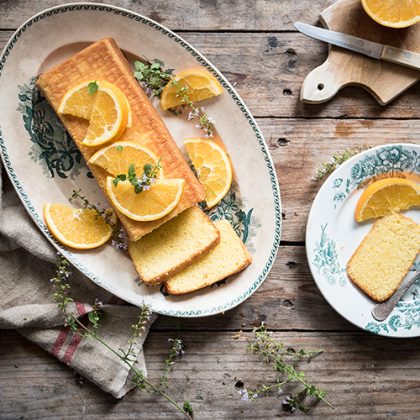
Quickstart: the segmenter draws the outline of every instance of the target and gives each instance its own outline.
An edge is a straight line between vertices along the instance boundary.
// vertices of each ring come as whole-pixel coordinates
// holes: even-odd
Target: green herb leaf
[[[136,175],[135,172],[135,167],[134,163],[133,163],[129,165],[128,172],[128,176],[130,177],[131,175],[131,177]]]
[[[88,87],[88,94],[91,95],[92,95],[98,91],[98,85],[96,81],[92,81],[94,82],[89,82]]]
[[[164,69],[164,63],[156,58],[153,63],[149,62],[136,61],[134,64],[135,70],[134,75],[135,77],[145,89],[145,90],[150,92],[153,96],[160,97],[163,89],[173,76],[172,74],[173,70],[171,69]]]
[[[141,72],[147,67],[144,63],[140,61],[136,61],[134,64],[135,68],[136,71]]]
[[[334,408],[325,398],[326,392],[312,384],[305,377],[305,373],[296,369],[295,365],[303,360],[310,361],[313,357],[323,351],[320,350],[306,350],[302,349],[298,351],[288,347],[281,343],[276,341],[271,337],[271,333],[267,331],[263,324],[259,327],[254,329],[255,339],[249,343],[249,351],[254,354],[259,354],[265,362],[271,364],[275,371],[279,372],[279,376],[273,385],[263,385],[255,390],[243,389],[238,391],[244,400],[252,400],[260,396],[268,395],[271,390],[281,390],[283,386],[288,383],[292,383],[299,386],[296,393],[290,395],[283,401],[282,406],[284,411],[294,412],[296,408],[305,412],[309,409],[303,403],[306,396],[309,395],[314,397],[318,400],[324,402],[328,407]]]
[[[120,145],[117,145],[116,148],[116,150],[120,152],[123,151],[124,147]]]
[[[329,161],[322,163],[320,168],[316,172],[314,176],[314,180],[320,181],[330,174],[339,166],[344,162],[362,151],[367,150],[373,146],[367,146],[365,145],[361,147],[349,148],[345,149],[343,152],[334,154]]]
[[[114,186],[117,187],[119,181],[125,181],[127,177],[125,174],[120,174],[116,176],[113,181]]]
[[[145,174],[148,176],[150,175],[153,169],[153,165],[149,163],[148,163],[144,165],[143,169]]]
[[[183,406],[183,408],[184,412],[192,417],[193,417],[193,410],[192,406],[189,401],[184,401]]]

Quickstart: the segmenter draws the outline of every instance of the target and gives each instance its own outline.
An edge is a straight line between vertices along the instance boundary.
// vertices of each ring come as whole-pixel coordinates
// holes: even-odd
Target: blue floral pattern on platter
[[[329,285],[336,285],[343,286],[347,283],[344,275],[345,269],[341,267],[340,262],[339,264],[336,242],[328,236],[326,231],[328,224],[321,226],[321,233],[320,240],[315,243],[313,264],[317,267],[318,271],[326,280]]]
[[[19,87],[19,98],[20,102],[17,110],[22,114],[25,128],[30,136],[32,143],[29,155],[33,161],[40,163],[45,170],[45,174],[53,178],[55,174],[62,178],[70,177],[72,179],[80,173],[80,169],[85,165],[84,161],[79,150],[52,108],[35,85],[36,77],[32,77],[29,83]],[[251,221],[254,208],[244,211],[238,185],[234,183],[228,193],[216,207],[205,211],[212,221],[224,219],[228,220],[244,243],[255,235],[257,226]],[[253,251],[252,243],[249,249]]]
[[[17,109],[22,115],[25,128],[32,143],[29,153],[30,158],[42,166],[46,175],[52,178],[56,175],[62,178],[69,178],[74,179],[80,172],[83,167],[87,170],[83,159],[80,152],[56,114],[47,101],[35,86],[36,77],[33,77],[28,83],[19,87],[19,103]]]
[[[217,206],[209,210],[205,210],[210,219],[214,221],[225,219],[230,222],[238,235],[247,246],[250,252],[254,253],[255,251],[252,240],[261,224],[255,216],[253,207],[244,211],[245,205],[239,191],[239,186],[235,183],[234,183],[228,193]]]
[[[257,142],[257,148],[261,153],[267,169],[268,181],[271,187],[274,215],[274,223],[272,235],[272,242],[270,239],[267,258],[261,262],[261,267],[245,288],[241,292],[230,295],[223,301],[197,308],[191,307],[173,308],[152,297],[148,297],[158,313],[174,316],[191,317],[210,315],[226,311],[238,305],[256,291],[265,279],[273,264],[280,242],[281,224],[281,210],[280,193],[276,175],[267,145],[255,121],[246,106],[228,81],[196,50],[181,38],[161,25],[135,13],[107,5],[79,3],[53,7],[36,15],[26,22],[15,32],[6,45],[0,58],[0,78],[5,75],[4,69],[8,64],[10,54],[18,54],[23,35],[27,35],[32,27],[43,21],[48,21],[50,17],[69,14],[82,12],[108,13],[129,20],[138,26],[143,25],[156,31],[157,36],[163,35],[177,44],[191,56],[198,64],[203,66],[217,78],[224,88],[227,94],[237,106],[245,119]],[[96,283],[115,293],[107,283],[86,265],[82,263],[78,257],[60,246],[49,233],[30,197],[18,177],[16,170],[8,152],[7,141],[0,131],[0,149],[3,162],[12,182],[30,215],[50,242],[83,273]],[[137,294],[128,291],[120,292],[125,300],[136,305],[144,303]],[[40,160],[35,164],[45,165],[45,172],[50,177],[62,178],[53,167],[49,169],[47,163]],[[247,246],[252,235],[255,211],[252,211]],[[67,178],[72,178],[72,169],[60,172]],[[41,153],[40,149],[35,149],[35,156],[39,157]],[[20,116],[26,115],[26,110],[20,109]]]
[[[333,182],[333,199],[335,208],[339,202],[344,201],[353,189],[366,180],[374,176],[391,173],[396,173],[420,171],[420,156],[416,151],[405,148],[400,144],[395,146],[386,146],[376,150],[353,165],[350,171],[350,177],[345,179],[341,178],[336,178]]]

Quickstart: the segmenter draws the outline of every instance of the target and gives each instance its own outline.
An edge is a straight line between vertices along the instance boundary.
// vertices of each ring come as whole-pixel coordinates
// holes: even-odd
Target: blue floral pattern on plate
[[[369,226],[358,225],[353,222],[348,223],[354,208],[357,197],[356,189],[366,184],[370,179],[389,175],[394,176],[403,176],[408,175],[414,179],[420,175],[420,146],[400,143],[375,147],[358,154],[338,167],[335,171],[325,182],[315,200],[308,219],[306,243],[309,265],[314,278],[321,292],[334,309],[351,322],[360,327],[373,333],[386,336],[411,337],[420,335],[420,281],[413,285],[385,322],[376,322],[370,313],[375,302],[368,299],[346,276],[345,264],[358,244],[368,232]],[[418,221],[418,212],[411,210],[409,216]],[[415,271],[420,269],[420,257],[411,269]]]
[[[328,225],[326,224],[321,227],[321,233],[320,240],[316,242],[313,263],[318,269],[318,271],[326,280],[329,285],[336,285],[343,286],[347,283],[344,275],[345,269],[341,267],[338,258],[337,246],[335,241],[328,237],[326,230]]]
[[[333,183],[334,194],[333,199],[335,206],[340,202],[344,201],[350,193],[352,189],[373,176],[392,173],[396,173],[420,171],[420,156],[415,150],[409,151],[401,145],[395,145],[393,146],[386,146],[376,150],[373,154],[368,155],[353,165],[350,172],[350,177],[345,179],[341,178],[336,178]]]

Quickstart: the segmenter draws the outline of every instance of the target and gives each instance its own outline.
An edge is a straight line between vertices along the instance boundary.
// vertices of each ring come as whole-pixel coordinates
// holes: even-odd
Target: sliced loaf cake
[[[196,291],[232,275],[244,269],[250,264],[252,260],[251,256],[243,243],[229,222],[225,220],[214,222],[220,233],[220,242],[206,255],[193,264],[189,266],[184,270],[173,276],[165,282],[165,287],[168,293],[175,295],[180,295]]]
[[[219,242],[220,236],[215,226],[204,212],[197,207],[193,206],[137,241],[129,243],[128,250],[141,280],[145,283],[155,285],[160,283],[179,272],[206,254]]]

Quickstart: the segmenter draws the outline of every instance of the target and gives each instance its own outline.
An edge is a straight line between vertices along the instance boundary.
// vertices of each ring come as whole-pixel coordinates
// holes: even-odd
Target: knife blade
[[[308,36],[336,46],[350,50],[379,60],[383,60],[420,70],[420,54],[410,51],[378,43],[343,33],[317,27],[299,22],[295,22],[294,26],[298,31]]]

